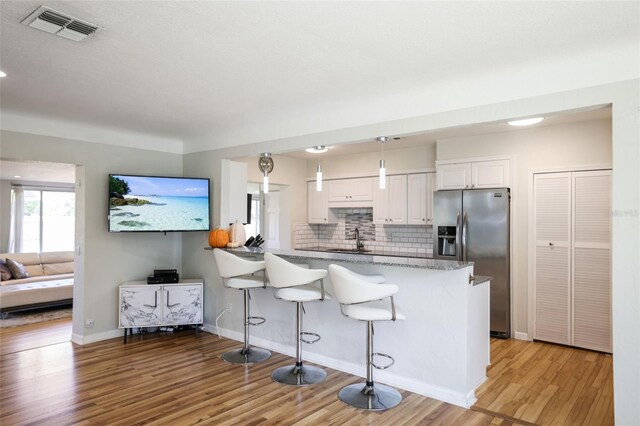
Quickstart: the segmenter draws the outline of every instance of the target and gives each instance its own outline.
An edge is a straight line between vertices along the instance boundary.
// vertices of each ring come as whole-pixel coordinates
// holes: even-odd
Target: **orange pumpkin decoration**
[[[229,242],[229,234],[227,230],[219,228],[217,228],[209,232],[209,246],[216,248],[222,248],[226,247]]]

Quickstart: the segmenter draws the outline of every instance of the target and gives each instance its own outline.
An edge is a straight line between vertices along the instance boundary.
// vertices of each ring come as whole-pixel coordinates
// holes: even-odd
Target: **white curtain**
[[[22,251],[22,240],[24,208],[24,193],[22,187],[14,186],[11,190],[11,220],[8,252],[13,253],[18,253]]]

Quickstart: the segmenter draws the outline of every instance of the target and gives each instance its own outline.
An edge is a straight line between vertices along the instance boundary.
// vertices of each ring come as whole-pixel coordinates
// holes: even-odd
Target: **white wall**
[[[363,153],[323,158],[323,154],[317,154],[317,158],[307,160],[307,166],[306,177],[315,179],[317,166],[320,162],[323,174],[323,179],[330,179],[334,177],[341,177],[351,175],[378,175],[379,161],[381,157],[381,151],[379,146],[375,151]],[[385,143],[384,157],[387,173],[398,171],[431,168],[435,168],[436,152],[436,142],[426,142],[425,146],[402,149],[388,149],[394,142]]]
[[[132,234],[113,234],[107,232],[108,195],[108,173],[154,174],[182,176],[182,155],[166,153],[22,133],[1,131],[1,147],[2,159],[42,161],[81,165],[80,184],[76,190],[76,214],[82,216],[76,219],[76,234],[85,236],[83,240],[77,238],[76,245],[81,247],[76,254],[76,284],[73,325],[75,340],[87,342],[117,335],[118,320],[117,291],[119,284],[124,281],[144,278],[156,268],[181,268],[182,251],[181,234],[140,233]],[[84,329],[84,319],[95,319],[94,328]]]
[[[529,283],[528,266],[528,241],[529,209],[530,173],[535,170],[562,168],[610,166],[612,162],[611,125],[610,119],[593,121],[519,130],[521,131],[444,140],[437,141],[438,160],[446,160],[475,157],[513,155],[511,192],[512,198],[512,224],[513,234],[512,281],[514,322],[513,331],[526,334],[533,331],[528,329],[528,292],[533,283]]]

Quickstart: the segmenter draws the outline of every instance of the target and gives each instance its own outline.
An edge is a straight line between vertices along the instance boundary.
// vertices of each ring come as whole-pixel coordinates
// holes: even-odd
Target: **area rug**
[[[41,309],[18,312],[8,312],[6,318],[0,318],[0,328],[7,328],[48,321],[65,318],[71,318],[72,314],[72,307],[67,307],[65,308],[57,308]]]

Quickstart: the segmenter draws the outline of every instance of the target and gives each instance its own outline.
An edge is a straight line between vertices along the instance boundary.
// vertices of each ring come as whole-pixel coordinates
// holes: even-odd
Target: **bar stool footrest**
[[[394,358],[387,354],[381,353],[372,353],[370,362],[373,367],[379,370],[384,370],[389,368],[395,364],[395,362]],[[390,360],[390,363],[386,365],[381,366],[376,364],[373,360],[375,356],[386,358]]]
[[[300,332],[300,340],[304,343],[309,344],[313,344],[321,340],[321,336],[319,334],[310,332]],[[312,340],[307,340],[302,336],[312,336],[316,338]]]
[[[258,326],[263,324],[266,322],[266,318],[263,317],[251,316],[247,318],[248,322],[249,325],[254,326]]]

